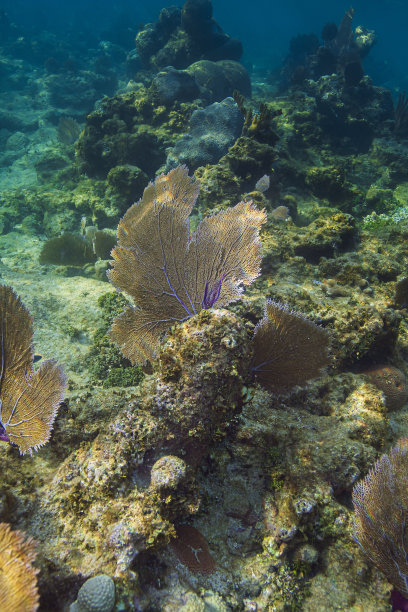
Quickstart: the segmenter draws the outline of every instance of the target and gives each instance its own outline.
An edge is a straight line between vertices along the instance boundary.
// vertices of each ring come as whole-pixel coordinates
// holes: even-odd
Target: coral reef
[[[162,105],[157,106],[147,90],[119,94],[102,102],[99,109],[88,115],[86,125],[77,143],[77,151],[81,169],[91,175],[105,177],[109,171],[117,166],[130,165],[138,168],[151,177],[165,160],[165,149],[173,144],[182,128],[186,127],[190,115],[188,107],[178,102],[168,108]],[[130,197],[137,198],[137,192]],[[177,126],[176,117],[180,127],[175,130]]]
[[[282,74],[284,82],[298,85],[302,80],[310,78],[317,80],[322,76],[335,73],[341,76],[346,86],[358,86],[364,74],[361,61],[369,52],[376,40],[375,33],[359,25],[353,32],[352,22],[354,14],[354,9],[350,7],[346,12],[338,28],[335,24],[326,24],[322,32],[322,38],[324,42],[321,46],[318,37],[314,35],[300,35],[291,40],[289,55],[286,57]]]
[[[167,66],[173,66],[177,68],[185,68],[199,59],[215,60],[214,61],[226,59],[239,60],[242,54],[242,43],[224,33],[212,16],[212,5],[210,0],[187,0],[181,9],[174,7],[165,8],[161,11],[157,22],[148,24],[138,32],[135,42],[137,51],[144,64],[149,67],[160,68]]]
[[[245,344],[247,335],[242,323],[225,311],[204,311],[175,330],[160,351],[160,369],[148,380],[140,393],[131,392],[116,418],[86,447],[71,452],[61,464],[49,488],[43,511],[51,512],[65,534],[75,545],[78,554],[64,561],[77,571],[88,572],[104,571],[110,575],[132,580],[128,570],[133,558],[145,549],[164,542],[173,534],[172,522],[198,509],[197,491],[191,476],[183,471],[182,462],[164,456],[178,451],[195,469],[215,438],[225,434],[226,428],[240,402],[244,368],[250,358]],[[56,541],[52,553],[56,558],[66,554]],[[100,540],[94,530],[94,520],[98,520]],[[206,362],[209,349],[213,354],[212,364]],[[91,560],[89,546],[96,547]],[[153,477],[149,487],[150,469]]]
[[[14,445],[1,444],[0,520],[37,540],[38,593],[42,612],[78,609],[102,572],[111,588],[114,579],[117,610],[259,610],[373,610],[383,612],[406,603],[395,589],[390,604],[389,555],[403,563],[405,552],[398,530],[403,505],[396,482],[403,482],[404,441],[375,463],[398,439],[408,437],[407,389],[408,162],[404,84],[373,61],[363,62],[375,40],[374,32],[353,25],[353,9],[348,9],[341,24],[327,23],[321,35],[301,35],[292,40],[281,74],[246,55],[245,66],[239,63],[242,44],[226,35],[213,18],[210,0],[190,0],[182,7],[163,8],[156,23],[134,26],[129,2],[121,24],[109,23],[101,39],[92,19],[92,37],[80,41],[82,28],[59,37],[47,31],[21,31],[0,12],[0,78],[3,90],[0,114],[0,276],[23,298],[35,320],[35,355],[31,319],[14,294],[3,303],[0,396],[1,440],[12,439],[21,407],[31,415],[38,403],[31,397],[47,370],[47,356],[57,356],[69,378],[67,388],[57,365],[54,371],[67,396],[56,420],[44,419],[53,436],[40,452],[23,456]],[[134,366],[109,339],[108,329],[127,318],[153,320],[154,332],[145,347],[141,335],[125,321],[120,341],[133,361],[149,359],[148,365]],[[114,249],[113,278],[127,298],[103,281],[119,222],[119,245]],[[362,552],[353,540],[352,489],[365,476],[354,492]],[[159,174],[186,160],[194,171],[194,181],[183,169],[167,176]],[[10,377],[16,349],[21,352],[19,376]],[[8,328],[10,304],[17,327]],[[44,265],[46,251],[54,257],[54,264]],[[385,578],[374,565],[388,567]],[[392,91],[372,83],[394,84]]]

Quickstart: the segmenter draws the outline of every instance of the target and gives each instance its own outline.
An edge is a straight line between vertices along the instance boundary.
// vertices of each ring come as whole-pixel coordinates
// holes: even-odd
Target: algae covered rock
[[[199,97],[200,90],[196,81],[190,73],[184,70],[178,70],[169,66],[157,74],[152,83],[151,88],[152,93],[158,100],[160,104],[170,105],[177,101],[182,102],[189,102]]]
[[[294,238],[295,244],[294,250],[295,254],[305,257],[307,260],[316,261],[321,257],[332,257],[334,253],[352,247],[357,233],[354,217],[343,213],[338,213],[330,217],[318,219],[310,224],[305,230],[300,230]]]
[[[199,86],[203,89],[204,95],[208,98],[210,102],[220,101],[229,96],[236,90],[245,96],[250,97],[251,91],[250,77],[246,69],[240,63],[230,60],[213,61],[205,60],[199,60],[187,67],[187,72],[192,75]]]
[[[69,454],[57,470],[44,502],[61,529],[64,538],[68,538],[77,551],[74,558],[66,560],[74,572],[105,572],[130,584],[133,580],[130,568],[133,559],[142,552],[166,543],[174,531],[174,521],[197,511],[199,504],[199,496],[194,480],[195,471],[215,442],[223,437],[241,405],[243,380],[249,364],[250,350],[246,328],[235,315],[226,311],[203,311],[173,330],[162,347],[154,376],[147,378],[142,388],[128,392],[128,400],[97,436]],[[56,543],[52,554],[57,558],[66,553]],[[95,532],[95,520],[99,526]],[[107,391],[106,403],[110,396]]]
[[[146,173],[137,166],[129,164],[125,164],[115,166],[108,172],[107,179],[109,187],[115,192],[126,198],[126,203],[130,200],[137,201],[142,194],[145,187],[148,182],[148,177]]]

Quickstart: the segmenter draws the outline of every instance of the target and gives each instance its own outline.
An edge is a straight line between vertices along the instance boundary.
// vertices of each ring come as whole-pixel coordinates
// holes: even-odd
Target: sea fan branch
[[[241,203],[201,222],[194,234],[190,238],[189,227],[189,216],[198,195],[198,183],[189,177],[186,167],[181,166],[158,178],[146,188],[141,200],[130,207],[118,225],[118,245],[112,252],[113,260],[109,278],[118,289],[125,291],[133,298],[135,306],[128,309],[113,321],[110,337],[133,363],[153,359],[162,333],[168,330],[172,323],[181,322],[203,309],[215,305],[224,306],[241,295],[243,285],[248,285],[259,275],[261,258],[259,231],[266,218],[265,211],[259,211],[250,203]]]

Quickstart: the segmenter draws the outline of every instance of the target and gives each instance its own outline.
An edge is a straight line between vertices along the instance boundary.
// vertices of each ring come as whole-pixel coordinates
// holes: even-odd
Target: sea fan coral
[[[326,331],[301,315],[290,310],[284,305],[271,301],[266,301],[264,318],[259,322],[255,329],[253,341],[254,355],[252,369],[258,381],[276,393],[284,393],[290,391],[294,386],[303,384],[307,381],[318,376],[323,368],[328,364],[328,350],[329,338]]]
[[[110,334],[111,338],[132,362],[144,362],[154,357],[160,334],[168,330],[172,324],[184,321],[203,309],[210,308],[216,304],[221,307],[239,298],[245,285],[250,285],[259,274],[261,258],[259,233],[261,226],[266,220],[266,213],[257,209],[252,203],[242,202],[202,221],[195,232],[190,236],[189,217],[199,192],[199,184],[189,177],[186,166],[180,166],[165,175],[161,175],[145,189],[142,199],[130,207],[118,225],[118,246],[112,250],[113,261],[109,279],[119,289],[127,292],[134,300],[136,307],[130,307],[115,319]]]
[[[5,612],[34,612],[38,609],[39,599],[36,576],[38,570],[31,565],[35,558],[34,543],[31,538],[25,539],[25,534],[19,531],[12,531],[7,523],[0,523],[0,611]]]
[[[59,405],[63,399],[66,386],[66,381],[62,368],[53,360],[46,360],[35,374],[33,368],[34,354],[32,344],[33,333],[31,316],[18,297],[10,287],[0,285],[0,439],[17,444],[22,454],[37,449],[48,441]]]
[[[353,502],[355,511],[354,524],[354,537],[364,552],[403,596],[408,598],[408,535],[406,527],[408,519],[408,438],[398,440],[397,445],[391,449],[390,453],[382,455],[368,475],[355,486],[353,492]]]

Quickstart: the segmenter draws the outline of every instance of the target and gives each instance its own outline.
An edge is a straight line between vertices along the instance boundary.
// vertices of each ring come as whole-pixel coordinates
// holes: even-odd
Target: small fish
[[[37,353],[35,353],[33,359],[33,363],[36,363],[42,359],[44,357],[41,354]]]
[[[256,191],[265,192],[269,189],[270,185],[270,176],[265,174],[257,181],[255,185],[255,189]]]
[[[270,214],[270,219],[271,217],[274,221],[281,222],[287,221],[289,217],[290,212],[288,208],[285,206],[279,206],[273,210]]]

